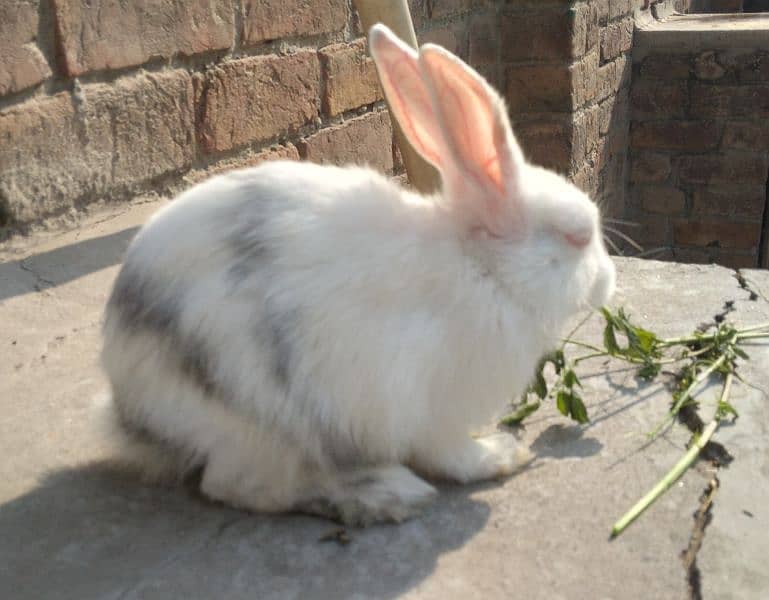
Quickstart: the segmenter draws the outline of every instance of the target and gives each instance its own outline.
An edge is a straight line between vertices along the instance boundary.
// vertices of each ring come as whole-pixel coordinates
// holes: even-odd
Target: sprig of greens
[[[712,421],[700,431],[695,430],[687,452],[654,488],[612,527],[612,537],[616,537],[683,474],[707,444],[723,420],[738,417],[738,412],[730,402],[731,385],[734,378],[741,379],[737,371],[740,360],[750,359],[739,344],[758,338],[769,338],[769,323],[741,329],[721,321],[712,332],[698,331],[689,336],[663,339],[652,332],[633,324],[622,307],[615,312],[602,307],[601,312],[604,319],[603,348],[573,339],[574,331],[563,342],[560,348],[542,358],[537,367],[534,379],[519,401],[514,412],[502,419],[502,425],[519,426],[547,400],[555,400],[556,406],[562,414],[581,424],[589,422],[589,416],[579,391],[582,387],[575,370],[579,363],[590,358],[603,357],[618,359],[633,366],[637,377],[644,381],[652,381],[662,373],[663,365],[679,365],[672,373],[664,371],[672,376],[671,404],[665,419],[647,434],[652,439],[656,438],[678,418],[683,408],[695,403],[694,396],[700,386],[715,377],[721,381],[722,389]],[[589,349],[590,353],[571,359],[564,353],[567,345]],[[549,364],[553,366],[555,378],[549,386],[544,371]]]

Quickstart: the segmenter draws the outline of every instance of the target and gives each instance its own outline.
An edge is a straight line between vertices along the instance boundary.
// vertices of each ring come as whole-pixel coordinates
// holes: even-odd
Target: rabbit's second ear
[[[439,146],[441,138],[429,91],[423,80],[419,69],[417,52],[398,39],[389,28],[381,24],[376,24],[369,33],[370,49],[379,73],[382,85],[392,112],[412,146],[428,161],[440,170],[442,166],[442,152]]]
[[[438,46],[427,44],[420,50],[419,65],[432,95],[438,125],[441,131],[445,155],[442,173],[445,185],[458,191],[456,199],[469,204],[463,208],[476,215],[490,232],[499,235],[506,235],[520,226],[521,207],[517,205],[518,192],[524,161],[522,153],[512,133],[504,102],[482,77],[455,56]]]

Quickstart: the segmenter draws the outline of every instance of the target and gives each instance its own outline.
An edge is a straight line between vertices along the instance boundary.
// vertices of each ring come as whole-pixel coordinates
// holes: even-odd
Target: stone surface
[[[334,116],[349,110],[373,103],[383,98],[375,66],[372,59],[367,56],[365,39],[361,39],[349,44],[337,44],[323,48],[319,52],[325,83],[323,95],[323,109],[326,114]]]
[[[232,3],[226,0],[154,0],[150,2],[120,2],[116,0],[96,0],[92,3],[78,0],[54,0],[58,46],[68,75],[77,76],[94,70],[113,69],[142,64],[154,58],[167,58],[178,54],[187,56],[212,50],[227,49],[233,44],[235,16]]]
[[[39,0],[5,0],[0,6],[0,96],[21,91],[39,83],[51,75],[51,70],[36,43],[39,23],[38,12]]]
[[[347,3],[334,0],[243,0],[242,4],[243,16],[242,35],[245,43],[253,44],[285,37],[296,37],[338,31],[346,26],[348,14]]]
[[[631,142],[633,147],[643,149],[699,152],[713,149],[718,147],[721,137],[721,127],[719,123],[712,121],[692,121],[664,120],[662,121],[648,121],[635,123],[632,129]]]
[[[109,461],[115,450],[100,429],[97,407],[103,403],[106,382],[96,365],[102,309],[122,253],[139,226],[163,201],[99,213],[74,232],[54,232],[5,244],[0,253],[0,398],[4,399],[0,428],[0,480],[0,597],[24,600],[55,598],[302,598],[399,597],[419,599],[508,598],[689,598],[685,573],[678,555],[688,545],[700,493],[714,474],[707,463],[697,464],[616,541],[607,540],[610,525],[677,460],[690,436],[678,425],[652,445],[643,437],[664,415],[670,398],[663,388],[641,384],[627,371],[600,361],[583,363],[582,384],[592,423],[583,427],[572,425],[548,405],[531,419],[521,438],[538,456],[532,468],[506,481],[470,486],[441,485],[441,497],[420,517],[401,525],[348,531],[349,545],[319,541],[337,526],[310,517],[253,515],[206,502],[182,489],[144,487]],[[762,600],[769,583],[766,570],[769,480],[769,409],[759,390],[739,384],[734,399],[742,418],[715,434],[736,458],[730,467],[717,472],[721,482],[698,560],[704,597]],[[619,260],[619,291],[613,304],[626,306],[635,321],[665,336],[685,334],[720,311],[725,301],[735,299],[737,311],[729,317],[743,326],[769,321],[769,305],[762,299],[750,303],[730,271],[720,267]],[[769,386],[767,345],[755,345],[741,374],[758,387]],[[599,340],[601,325],[593,319],[579,331],[579,339]],[[750,272],[748,278],[769,294],[767,272]]]
[[[302,158],[315,162],[343,165],[350,164],[368,165],[380,171],[389,172],[393,170],[392,143],[392,128],[388,113],[384,110],[378,110],[347,121],[340,125],[324,129],[303,139],[297,144]]]
[[[296,129],[313,121],[319,115],[320,69],[317,53],[313,51],[300,51],[286,56],[261,56],[231,61],[211,68],[196,80],[196,94],[199,104],[198,136],[203,150],[209,153],[232,149],[253,142],[264,141]]]
[[[31,100],[0,113],[0,202],[6,201],[13,219],[23,222],[70,208],[80,199],[105,193],[119,186],[152,178],[191,165],[193,134],[193,97],[190,76],[184,71],[166,71],[158,74],[144,74],[119,79],[113,84],[94,84],[75,88],[74,94],[60,93],[54,96]]]

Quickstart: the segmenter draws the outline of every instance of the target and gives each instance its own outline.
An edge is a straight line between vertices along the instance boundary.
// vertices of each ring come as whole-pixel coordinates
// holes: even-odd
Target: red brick
[[[678,219],[673,222],[673,237],[675,245],[683,245],[705,247],[712,247],[736,249],[756,249],[760,240],[761,227],[760,223],[738,223],[730,222],[724,219],[693,221]]]
[[[640,69],[640,74],[643,79],[662,79],[666,80],[677,79],[688,79],[691,71],[690,54],[676,54],[666,53],[664,54],[652,54],[643,59]]]
[[[688,100],[687,82],[679,81],[664,82],[640,80],[633,83],[631,95],[632,114],[634,119],[653,118],[681,118],[685,117]]]
[[[637,190],[639,201],[642,208],[646,211],[653,213],[669,215],[679,215],[683,213],[685,209],[686,199],[684,192],[677,188],[671,185],[655,185],[653,186],[640,186]]]
[[[736,117],[769,117],[769,83],[754,85],[717,85],[696,83],[692,90],[691,105],[691,114],[699,118]]]
[[[367,56],[365,40],[361,39],[349,44],[337,44],[323,48],[319,52],[325,80],[325,87],[323,97],[323,109],[326,114],[334,116],[346,111],[381,100],[383,96],[378,81],[376,69],[372,59]]]
[[[634,22],[632,18],[628,18],[621,21],[610,24],[601,32],[601,61],[606,62],[612,60],[619,55],[629,51],[632,47],[634,27]]]
[[[193,102],[190,75],[184,71],[168,71],[120,79],[111,84],[94,84],[75,91],[80,102],[76,107],[69,92],[31,100],[0,113],[0,196],[10,190],[11,210],[17,220],[26,221],[48,215],[74,204],[109,195],[112,190],[145,181],[167,173],[189,168],[193,154]]]
[[[319,163],[331,163],[340,165],[351,164],[365,164],[384,172],[391,172],[393,168],[392,139],[392,129],[387,111],[381,110],[352,119],[340,125],[324,129],[298,142],[298,146],[303,159]]]
[[[38,1],[3,0],[0,9],[0,96],[21,91],[41,82],[51,75],[51,71],[45,59],[35,43],[38,30]]]
[[[635,122],[632,127],[631,146],[635,148],[666,150],[681,150],[699,152],[715,148],[719,145],[721,134],[721,127],[717,122],[711,121],[657,121]]]
[[[762,185],[745,186],[741,185],[720,185],[716,186],[698,187],[694,189],[693,194],[692,214],[701,215],[731,215],[743,218],[762,219],[766,197],[766,188]]]
[[[707,80],[714,80],[721,79],[726,73],[726,68],[719,63],[716,51],[707,51],[697,56],[694,61],[694,73],[698,79]]]
[[[348,18],[347,2],[336,0],[243,0],[243,20],[242,35],[245,43],[254,44],[285,37],[297,37],[339,31],[346,26]]]
[[[630,175],[630,181],[634,183],[657,183],[666,181],[671,173],[671,163],[670,156],[662,154],[643,152],[633,152]]]
[[[678,168],[681,181],[691,183],[705,184],[716,183],[736,184],[765,183],[769,166],[769,159],[762,155],[742,153],[730,153],[728,154],[711,154],[680,157]]]
[[[241,152],[236,157],[223,160],[207,168],[207,169],[194,172],[184,178],[191,183],[200,181],[214,175],[238,169],[249,168],[256,166],[266,161],[283,160],[300,160],[298,149],[292,143],[286,143],[286,145],[276,145],[257,152]]]
[[[595,14],[585,3],[573,7],[557,6],[539,11],[514,12],[501,16],[502,62],[510,62],[532,60],[560,60],[581,57],[588,49],[589,30],[592,31],[591,20],[595,18]]]
[[[318,117],[318,98],[320,90],[320,79],[318,58],[316,52],[303,51],[287,56],[259,56],[224,63],[208,70],[198,82],[199,114],[198,132],[200,144],[205,152],[224,151],[254,142],[266,141],[296,129],[313,121]]]
[[[769,152],[769,120],[760,119],[756,119],[751,121],[731,121],[726,123],[722,145],[724,149],[735,149],[761,151]]]
[[[234,14],[232,2],[224,0],[159,0],[152,2],[98,2],[98,8],[83,0],[54,0],[58,42],[65,70],[71,76],[77,76],[90,71],[119,68],[142,64],[156,57],[187,56],[208,51],[229,48],[234,40]]]

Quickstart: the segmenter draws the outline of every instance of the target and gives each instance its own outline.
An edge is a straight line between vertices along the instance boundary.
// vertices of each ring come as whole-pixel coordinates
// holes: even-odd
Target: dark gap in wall
[[[769,171],[768,173],[765,188],[764,211],[763,209],[761,232],[759,243],[758,266],[761,268],[769,268]]]

